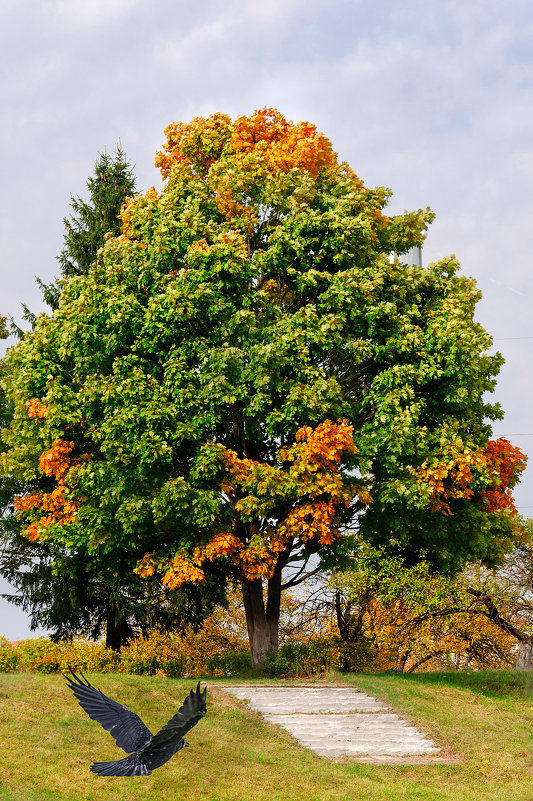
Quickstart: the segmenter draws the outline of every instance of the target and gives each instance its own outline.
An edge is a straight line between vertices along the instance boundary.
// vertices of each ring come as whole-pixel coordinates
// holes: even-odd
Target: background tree
[[[13,501],[15,496],[24,492],[25,488],[23,484],[12,475],[0,475],[0,516],[4,531],[13,531],[20,527],[20,523],[17,523]],[[12,418],[12,406],[8,399],[4,390],[0,382],[0,430],[9,425]],[[0,339],[6,339],[9,335],[6,317],[0,316]],[[4,363],[0,360],[0,381],[5,377],[6,369]],[[4,444],[0,441],[0,452],[6,449]]]
[[[209,583],[215,573],[241,585],[254,666],[277,647],[281,593],[321,568],[338,565],[354,546],[348,533],[357,531],[375,545],[415,562],[423,557],[440,569],[454,570],[471,559],[497,560],[513,540],[511,489],[525,463],[519,451],[501,440],[491,445],[488,421],[501,415],[498,408],[486,403],[483,394],[492,388],[502,359],[485,354],[491,339],[472,317],[479,294],[472,281],[458,275],[458,263],[451,258],[425,269],[389,257],[421,244],[432,215],[427,209],[390,218],[382,212],[391,193],[382,188],[368,189],[346,164],[339,164],[328,140],[308,123],[291,124],[276,111],[266,109],[233,121],[222,113],[168,126],[165,150],[156,158],[166,182],[161,194],[152,189],[130,201],[122,213],[123,235],[107,240],[101,257],[87,275],[67,282],[53,316],[40,318],[32,334],[10,352],[10,393],[16,408],[3,465],[26,479],[46,478],[47,486],[16,501],[28,539],[81,549],[116,569],[123,550],[137,563],[135,573],[172,589]],[[302,565],[287,577],[287,566]],[[305,568],[313,554],[316,567]]]
[[[533,521],[524,520],[525,533],[506,556],[498,570],[491,571],[478,566],[466,573],[466,593],[470,596],[469,613],[483,617],[513,641],[515,646],[515,668],[520,669],[531,669],[533,657]]]
[[[517,669],[530,668],[533,637],[533,568],[530,521],[516,521],[518,541],[497,569],[488,569],[479,563],[467,565],[456,577],[437,574],[423,561],[414,566],[407,566],[399,560],[362,547],[349,570],[332,577],[329,593],[330,607],[334,603],[330,593],[334,593],[338,628],[343,640],[353,643],[364,637],[372,642],[378,653],[381,666],[411,672],[423,665],[431,664],[433,668],[495,667],[514,663]]]
[[[172,591],[141,580],[133,571],[136,561],[128,563],[127,552],[118,552],[110,559],[102,561],[88,557],[86,549],[58,546],[21,536],[21,525],[14,514],[13,500],[15,496],[46,486],[46,478],[41,475],[24,484],[10,475],[0,478],[2,505],[2,549],[0,557],[0,572],[16,589],[17,593],[7,593],[2,596],[30,615],[32,629],[43,628],[50,631],[54,640],[69,639],[76,635],[85,635],[97,640],[104,633],[107,646],[117,650],[137,631],[197,624],[209,613],[215,602],[223,600],[223,594],[213,585],[210,598],[196,588]],[[121,229],[120,210],[126,199],[133,194],[135,183],[129,162],[121,148],[117,147],[114,157],[104,152],[98,155],[92,176],[87,181],[89,202],[77,196],[71,196],[73,215],[65,220],[65,245],[59,257],[62,279],[47,285],[40,282],[45,300],[52,308],[56,308],[62,285],[70,277],[87,275],[108,235],[118,235]],[[2,390],[1,428],[9,425],[13,413]],[[36,317],[26,308],[26,319],[35,326]],[[5,374],[8,363],[1,362],[0,368]],[[18,329],[19,338],[24,338],[24,332]]]
[[[103,247],[107,234],[118,236],[121,232],[120,211],[126,200],[135,193],[135,180],[130,163],[120,145],[118,145],[113,156],[104,151],[98,154],[93,173],[86,182],[90,200],[85,201],[82,197],[71,195],[72,215],[64,219],[66,233],[64,237],[64,246],[58,258],[62,277],[85,276],[96,260],[99,249]],[[53,309],[57,307],[61,286],[61,279],[47,284],[37,279],[42,289],[45,302]]]
[[[89,574],[90,561],[85,564],[83,554],[71,553],[68,559],[39,542],[29,542],[27,538],[19,536],[20,525],[4,508],[2,516],[3,543],[0,567],[2,573],[17,589],[17,594],[3,594],[6,599],[21,607],[30,614],[32,629],[43,627],[50,630],[56,639],[81,634],[99,637],[104,627],[108,646],[118,648],[131,635],[135,621],[131,618],[132,604],[127,601],[128,596],[112,585],[118,582]],[[52,309],[56,308],[62,284],[72,275],[87,275],[108,233],[120,234],[120,210],[126,199],[134,192],[135,182],[131,167],[119,145],[113,156],[105,152],[98,155],[93,174],[88,180],[89,203],[78,196],[70,196],[74,214],[65,220],[64,247],[59,257],[62,278],[48,284],[36,279],[43,290],[43,299]],[[13,477],[3,477],[6,500],[11,502],[15,494]],[[37,316],[24,306],[24,319],[34,327]],[[12,332],[22,339],[25,332],[12,321]],[[9,411],[4,402],[4,417],[2,427],[9,423]],[[6,372],[7,364],[3,362],[2,371]],[[18,493],[22,491],[18,481]]]

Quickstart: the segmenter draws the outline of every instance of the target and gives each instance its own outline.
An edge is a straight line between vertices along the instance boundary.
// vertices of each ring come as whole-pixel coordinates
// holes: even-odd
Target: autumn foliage
[[[57,438],[49,449],[42,453],[39,459],[39,468],[42,473],[55,481],[55,487],[49,492],[32,492],[14,499],[15,508],[20,512],[27,512],[31,510],[41,514],[38,520],[33,520],[25,530],[26,535],[31,541],[41,539],[48,529],[55,524],[62,525],[71,524],[75,519],[76,513],[83,499],[75,499],[71,498],[67,482],[67,476],[70,470],[82,464],[88,460],[88,455],[76,456],[72,455],[75,448],[74,442]],[[28,417],[40,419],[46,416],[45,407],[37,401],[33,400],[28,405]]]
[[[485,447],[474,450],[470,448],[464,448],[462,442],[456,442],[446,449],[440,458],[424,462],[418,472],[418,477],[430,487],[432,508],[445,514],[452,514],[451,502],[455,499],[477,499],[477,503],[488,512],[508,510],[513,516],[517,514],[512,495],[512,490],[526,466],[527,457],[516,447],[503,438],[496,440],[490,440]]]
[[[170,560],[159,559],[153,554],[146,554],[137,569],[141,576],[152,576],[156,570],[163,572],[162,582],[174,589],[187,581],[200,582],[206,577],[201,565],[221,558],[229,560],[236,578],[251,580],[263,577],[271,577],[280,553],[296,540],[330,546],[340,537],[341,509],[348,509],[356,497],[363,504],[372,500],[360,482],[347,480],[340,468],[345,456],[358,453],[352,438],[353,427],[342,421],[336,424],[327,420],[315,429],[305,427],[297,430],[294,445],[279,449],[277,465],[271,465],[248,459],[240,459],[234,451],[220,447],[216,449],[222,472],[220,487],[234,510],[236,519],[231,530],[216,533],[209,541],[195,547],[193,553],[179,552]],[[281,504],[288,511],[275,521],[276,510]],[[251,521],[249,526],[238,526],[236,521]]]
[[[211,601],[226,581],[239,583],[256,666],[277,646],[281,592],[300,582],[295,564],[338,565],[348,558],[355,534],[376,545],[453,572],[472,559],[495,561],[512,539],[510,494],[525,463],[521,453],[503,440],[488,442],[489,422],[500,413],[486,401],[502,358],[487,354],[491,337],[473,318],[479,293],[453,256],[421,269],[404,254],[422,243],[433,215],[429,208],[387,216],[388,189],[367,187],[348,165],[339,162],[328,139],[309,122],[293,122],[269,107],[233,119],[222,112],[167,126],[165,143],[155,159],[166,183],[129,198],[121,211],[122,234],[108,237],[87,273],[66,281],[54,315],[40,317],[34,329],[8,356],[15,416],[5,436],[4,471],[32,479],[32,491],[17,500],[19,519],[27,534],[94,561],[116,579],[122,563],[162,591],[201,590]]]

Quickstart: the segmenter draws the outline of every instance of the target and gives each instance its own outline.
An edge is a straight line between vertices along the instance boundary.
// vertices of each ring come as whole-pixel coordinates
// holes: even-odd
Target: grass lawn
[[[459,760],[449,765],[376,766],[349,761],[331,762],[299,746],[289,734],[269,725],[242,703],[216,690],[220,680],[209,679],[208,714],[187,736],[191,745],[149,777],[127,778],[100,778],[89,771],[90,762],[117,759],[122,755],[109,734],[81,710],[62,677],[22,673],[0,674],[0,801],[177,801],[399,801],[533,801],[533,701],[531,676],[495,672],[479,674],[365,675],[347,674],[331,676],[334,681],[354,685],[392,704],[395,709],[413,721]],[[154,732],[171,717],[195,681],[110,674],[88,676],[105,693],[135,710]]]

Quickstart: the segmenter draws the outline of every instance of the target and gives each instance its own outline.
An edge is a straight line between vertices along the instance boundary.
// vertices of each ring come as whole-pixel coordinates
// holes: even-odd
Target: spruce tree
[[[64,237],[64,246],[58,258],[63,279],[75,276],[86,276],[96,259],[98,251],[104,244],[107,234],[119,235],[121,231],[120,211],[126,199],[135,193],[135,179],[129,162],[119,143],[113,156],[105,152],[98,154],[93,173],[86,183],[90,194],[88,202],[79,196],[71,195],[72,215],[64,218],[66,233]],[[56,309],[61,289],[61,278],[47,285],[38,279],[45,301],[52,309]]]
[[[121,229],[120,211],[126,199],[134,193],[135,181],[130,165],[119,144],[114,156],[106,153],[100,153],[94,167],[94,174],[86,181],[91,201],[87,202],[78,196],[71,196],[73,215],[64,220],[67,233],[64,238],[65,245],[58,258],[61,266],[62,275],[66,277],[86,275],[94,262],[98,251],[104,244],[107,232],[119,236]]]

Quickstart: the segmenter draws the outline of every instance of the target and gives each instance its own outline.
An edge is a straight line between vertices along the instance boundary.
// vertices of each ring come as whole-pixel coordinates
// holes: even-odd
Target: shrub
[[[76,639],[69,643],[63,642],[55,643],[48,638],[40,637],[20,641],[17,645],[19,653],[19,665],[21,669],[46,673],[63,672],[68,671],[69,667],[83,671],[106,672],[116,669],[118,658],[115,652],[108,649],[101,643],[94,643],[81,639]]]
[[[117,670],[121,672],[146,675],[154,675],[158,673],[162,673],[172,678],[181,677],[185,671],[185,661],[180,652],[179,645],[171,633],[150,632],[147,637],[138,636],[122,649]]]
[[[312,638],[304,642],[283,644],[278,651],[267,655],[264,672],[271,677],[297,676],[301,677],[321,674],[337,670],[359,672],[376,669],[377,651],[368,639],[364,638],[352,643],[345,643],[339,636],[332,635]]]
[[[214,676],[231,676],[249,672],[252,668],[250,650],[235,650],[219,651],[206,660],[207,673]]]
[[[19,662],[19,653],[15,645],[9,641],[6,637],[0,635],[0,672],[9,672],[17,669]]]

